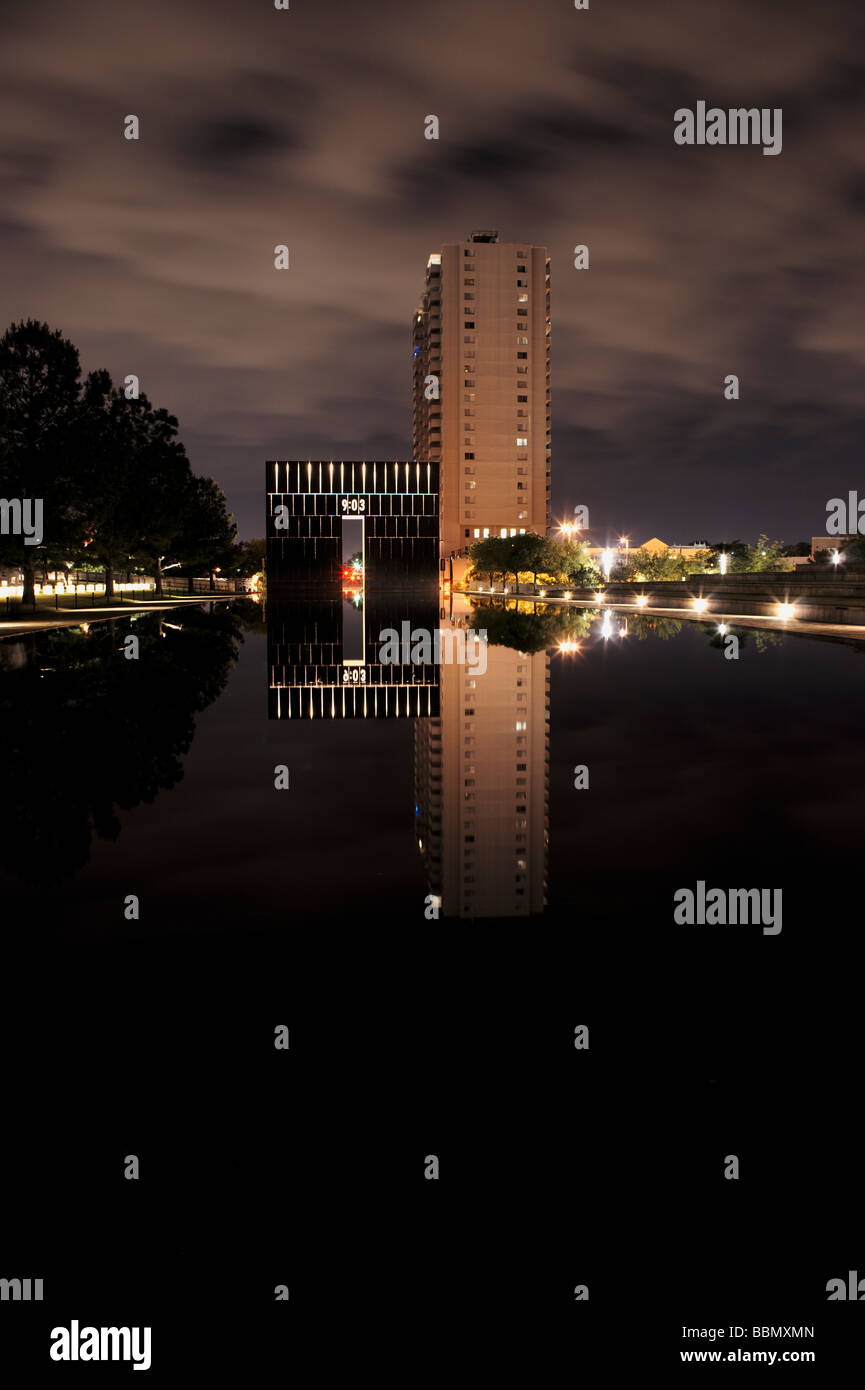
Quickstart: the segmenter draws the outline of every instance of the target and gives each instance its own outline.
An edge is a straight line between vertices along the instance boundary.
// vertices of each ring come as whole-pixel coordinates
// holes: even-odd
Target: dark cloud
[[[254,118],[227,117],[196,121],[183,130],[179,149],[185,160],[197,169],[204,168],[233,172],[260,156],[295,147],[299,142],[283,124],[278,127]]]
[[[439,3],[432,14],[417,0],[272,9],[224,0],[156,1],[117,20],[113,0],[93,0],[82,13],[52,1],[6,8],[0,75],[0,163],[5,188],[0,246],[6,318],[36,316],[62,328],[81,348],[83,367],[139,374],[150,398],[177,414],[194,466],[223,483],[246,535],[261,532],[260,460],[273,455],[395,456],[410,450],[409,324],[430,252],[482,225],[547,246],[553,263],[553,508],[560,514],[585,501],[598,523],[684,539],[693,534],[771,530],[794,540],[822,529],[827,498],[861,484],[863,336],[861,231],[865,184],[862,64],[865,16],[854,0],[778,6],[766,0],[662,0],[657,6],[629,0],[579,13],[557,0]],[[773,159],[752,148],[677,148],[672,139],[674,110],[702,99],[716,105],[783,106],[784,151]],[[142,140],[122,140],[123,116],[140,115]],[[591,271],[573,269],[575,243],[590,246]],[[741,400],[724,402],[723,378],[740,375]],[[290,246],[291,271],[274,271],[273,247]],[[426,114],[440,116],[441,140],[424,140]]]

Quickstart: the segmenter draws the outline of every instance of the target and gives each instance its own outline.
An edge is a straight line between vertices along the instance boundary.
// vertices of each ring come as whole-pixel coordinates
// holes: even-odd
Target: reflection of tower
[[[417,833],[431,892],[441,898],[444,915],[463,917],[507,917],[542,913],[546,903],[546,875],[549,822],[549,657],[544,651],[530,656],[500,645],[487,647],[487,669],[482,675],[467,666],[443,665],[441,671],[441,718],[416,720],[414,732],[415,788]],[[441,621],[442,628],[458,624]]]

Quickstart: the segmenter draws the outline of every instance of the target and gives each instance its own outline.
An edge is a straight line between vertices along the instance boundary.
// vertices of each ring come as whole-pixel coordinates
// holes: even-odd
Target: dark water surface
[[[865,746],[861,735],[865,657],[858,645],[747,633],[738,661],[727,661],[713,627],[666,625],[581,620],[580,651],[544,650],[539,626],[490,616],[489,666],[471,691],[465,667],[406,674],[403,692],[372,690],[381,669],[332,690],[315,684],[329,660],[328,616],[314,606],[272,611],[270,639],[257,610],[186,610],[104,628],[1,644],[4,1029],[10,1144],[4,1145],[3,1188],[21,1197],[6,1226],[7,1264],[81,1287],[80,1317],[109,1322],[118,1279],[172,1343],[171,1367],[197,1365],[188,1320],[238,1317],[260,1348],[282,1335],[268,1315],[275,1283],[290,1284],[293,1337],[355,1317],[370,1347],[396,1322],[479,1318],[518,1343],[524,1314],[570,1345],[571,1365],[588,1335],[572,1297],[578,1282],[613,1308],[632,1269],[634,1334],[672,1344],[666,1321],[813,1323],[826,1314],[825,1280],[862,1263],[861,1142],[851,1077],[861,1065],[861,857]],[[696,884],[783,890],[783,931],[674,924],[673,893]],[[53,1224],[51,1212],[72,1213],[88,1251]],[[123,1158],[141,1154],[142,1181],[123,1181]],[[423,1181],[425,1155],[441,1156],[442,1181]],[[267,718],[288,696],[287,679],[302,713]],[[742,1181],[723,1181],[727,1154],[740,1155]],[[119,652],[129,631],[142,639],[137,663]],[[290,1052],[273,1050],[273,1028],[291,1027]],[[578,1024],[590,1026],[589,1052],[572,1044]],[[124,918],[128,894],[140,899],[140,920]],[[576,766],[589,768],[589,789],[574,789]],[[273,787],[278,765],[288,767],[289,790]],[[241,1332],[221,1344],[242,1361]],[[387,718],[369,711],[397,696]]]

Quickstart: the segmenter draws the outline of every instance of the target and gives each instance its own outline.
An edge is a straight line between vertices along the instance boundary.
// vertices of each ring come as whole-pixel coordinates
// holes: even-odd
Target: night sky
[[[429,252],[478,228],[499,228],[504,239],[547,245],[552,260],[553,516],[587,503],[595,532],[683,541],[772,535],[791,541],[824,532],[827,499],[865,485],[861,469],[865,203],[865,13],[859,0],[777,4],[777,0],[596,0],[582,13],[568,0],[371,0],[296,0],[282,13],[268,0],[129,3],[5,0],[0,15],[0,277],[3,323],[31,315],[58,327],[80,347],[84,371],[105,365],[117,381],[134,372],[152,401],[176,413],[193,468],[221,482],[244,536],[263,534],[262,462],[266,457],[410,457],[410,326]],[[673,140],[675,109],[708,105],[783,108],[783,152],[770,158],[757,147],[678,147]],[[123,139],[123,118],[133,112],[142,122],[139,142]],[[439,142],[424,140],[424,117],[432,112],[442,123]],[[589,244],[591,270],[573,269],[575,244]],[[275,244],[290,246],[291,270],[273,269]],[[724,401],[726,374],[740,375],[741,400]]]

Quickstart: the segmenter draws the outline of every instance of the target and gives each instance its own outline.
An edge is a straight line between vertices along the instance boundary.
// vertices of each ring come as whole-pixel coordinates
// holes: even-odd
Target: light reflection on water
[[[785,843],[807,829],[811,864],[850,838],[861,811],[860,648],[726,626],[743,642],[738,663],[724,660],[722,624],[516,601],[473,606],[458,596],[446,611],[385,594],[358,607],[353,598],[268,607],[266,632],[256,606],[132,618],[0,644],[4,789],[2,840],[7,892],[71,884],[81,921],[100,914],[107,884],[119,893],[132,876],[155,890],[169,872],[176,892],[162,900],[158,925],[165,929],[199,911],[216,921],[240,895],[251,914],[285,913],[285,875],[300,913],[320,921],[368,901],[382,920],[440,904],[443,916],[466,919],[558,918],[579,903],[580,914],[639,913],[639,875],[680,875],[680,866],[702,856],[704,875],[733,857],[739,877],[796,872]],[[464,664],[383,667],[376,662],[378,634],[407,620],[415,627],[488,631],[486,670]],[[344,643],[356,615],[363,617],[363,663],[346,666]],[[143,639],[139,663],[123,660],[123,635],[132,630]],[[273,791],[275,764],[291,767],[291,792]],[[588,767],[589,787],[576,790],[575,767]],[[302,720],[293,716],[291,700],[303,697]],[[340,853],[325,851],[335,833]]]

